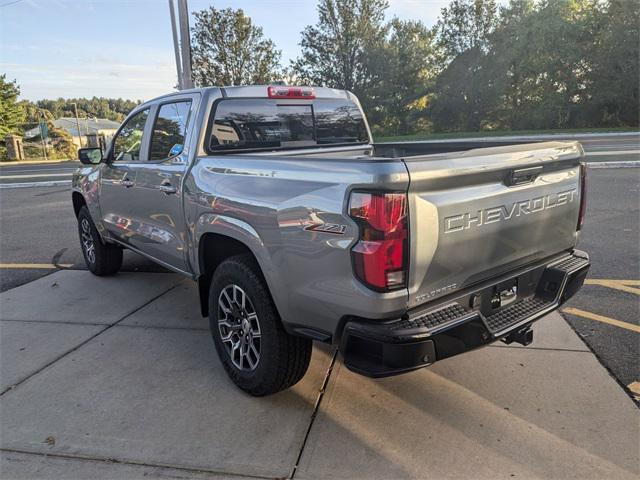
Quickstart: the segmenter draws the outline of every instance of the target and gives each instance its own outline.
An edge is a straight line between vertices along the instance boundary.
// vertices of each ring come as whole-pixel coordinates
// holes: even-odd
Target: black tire
[[[86,206],[82,206],[78,215],[78,225],[81,247],[87,268],[95,275],[100,276],[106,276],[115,274],[120,268],[122,264],[123,256],[122,248],[111,244],[104,244],[93,222],[90,214]]]
[[[228,375],[238,387],[253,396],[263,396],[273,394],[293,386],[306,374],[311,358],[312,340],[290,335],[285,331],[259,268],[251,255],[238,255],[223,261],[215,271],[210,288],[209,303],[209,316],[211,332],[218,355]],[[226,313],[219,305],[219,300],[224,291],[228,293],[241,291],[246,295],[246,307],[232,317],[230,308]],[[244,318],[246,331],[252,338],[244,345],[247,355],[238,362],[238,355],[232,355],[234,340],[237,335],[239,345]],[[219,319],[233,323],[235,330],[225,326],[219,327]],[[226,306],[231,305],[225,297],[222,302]],[[228,336],[224,341],[221,327]],[[249,352],[260,351],[257,360],[255,354]],[[240,356],[242,356],[243,346],[239,346]],[[251,368],[252,358],[256,364]]]

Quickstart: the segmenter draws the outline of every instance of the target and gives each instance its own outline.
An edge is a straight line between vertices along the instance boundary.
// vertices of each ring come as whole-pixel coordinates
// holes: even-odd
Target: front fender
[[[109,239],[109,235],[102,221],[102,217],[99,200],[100,186],[100,170],[99,166],[84,166],[77,169],[74,173],[72,179],[72,193],[78,193],[82,196],[92,218],[94,224],[100,235],[103,242]]]

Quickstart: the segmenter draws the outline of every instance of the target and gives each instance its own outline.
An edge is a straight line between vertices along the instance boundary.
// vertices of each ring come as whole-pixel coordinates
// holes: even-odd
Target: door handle
[[[543,170],[543,166],[534,166],[534,167],[515,169],[511,171],[507,179],[507,186],[515,186],[533,182]]]
[[[177,193],[177,188],[167,183],[168,184],[163,184],[159,185],[158,189],[162,192],[168,195]]]

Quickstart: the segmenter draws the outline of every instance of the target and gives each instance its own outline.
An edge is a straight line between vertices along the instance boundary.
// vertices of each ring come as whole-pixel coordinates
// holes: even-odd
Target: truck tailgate
[[[409,195],[409,217],[411,237],[409,283],[409,307],[413,307],[465,287],[572,248],[577,240],[577,226],[580,204],[580,162],[584,152],[578,142],[546,142],[541,143],[471,150],[465,152],[404,158],[410,176]]]

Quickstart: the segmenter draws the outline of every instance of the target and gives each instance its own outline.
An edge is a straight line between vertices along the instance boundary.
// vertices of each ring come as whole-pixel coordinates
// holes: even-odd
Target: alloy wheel
[[[218,299],[218,327],[221,339],[234,366],[243,371],[253,371],[257,366],[260,359],[261,336],[259,320],[251,299],[242,288],[235,284],[231,284],[222,289]]]
[[[91,233],[91,226],[87,218],[82,218],[81,223],[81,229],[82,245],[87,258],[90,263],[95,263],[95,246],[92,234]]]

